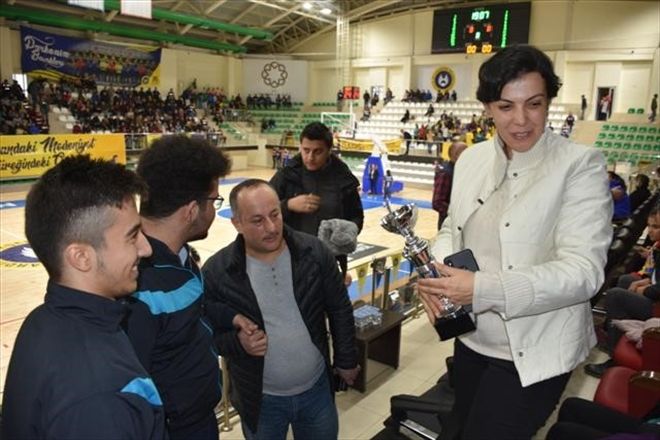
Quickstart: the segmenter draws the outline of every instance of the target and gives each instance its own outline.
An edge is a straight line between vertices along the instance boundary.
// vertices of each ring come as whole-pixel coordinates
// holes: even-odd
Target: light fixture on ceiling
[[[330,15],[332,12],[333,11],[329,8],[326,7],[320,10],[320,12],[321,14],[326,15]]]
[[[309,2],[304,2],[302,6],[304,10],[311,10],[313,7],[313,5]]]

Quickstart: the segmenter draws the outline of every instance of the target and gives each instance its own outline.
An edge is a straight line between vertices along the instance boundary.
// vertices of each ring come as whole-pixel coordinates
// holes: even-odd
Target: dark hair
[[[25,234],[33,250],[46,269],[52,280],[57,281],[61,278],[62,264],[62,253],[68,245],[75,242],[88,244],[97,249],[104,245],[104,232],[114,221],[114,217],[108,215],[107,209],[114,207],[121,208],[124,202],[138,194],[145,195],[145,185],[133,172],[126,169],[123,165],[100,159],[92,159],[87,155],[65,157],[54,167],[44,173],[32,187],[27,195],[25,211]]]
[[[650,217],[660,215],[660,202],[658,201],[656,201],[652,206],[647,217]]]
[[[616,173],[613,171],[607,171],[608,175],[617,185],[622,187],[625,192],[627,190],[627,186],[624,179]]]
[[[323,141],[327,148],[332,148],[333,142],[333,136],[331,131],[327,126],[320,122],[313,122],[305,126],[300,136],[300,143],[305,138],[311,140],[319,140]]]
[[[544,78],[547,98],[551,100],[556,97],[561,84],[559,77],[554,72],[552,62],[546,54],[532,46],[518,45],[505,48],[498,52],[480,66],[479,73],[479,85],[477,91],[477,99],[483,103],[490,103],[500,99],[502,90],[506,84],[526,73],[537,72]]]
[[[635,177],[638,179],[639,183],[638,187],[641,188],[648,188],[650,183],[650,180],[648,176],[644,174],[639,174]]]
[[[229,196],[229,201],[231,210],[233,215],[237,215],[238,211],[237,200],[238,195],[242,190],[263,185],[267,186],[274,190],[270,183],[262,179],[255,178],[251,178],[241,182],[232,189]]]
[[[191,138],[181,135],[165,136],[155,141],[141,155],[137,169],[138,175],[143,178],[149,189],[149,197],[141,199],[140,214],[149,218],[164,218],[169,216],[181,207],[190,202],[196,200],[200,201],[207,197],[211,186],[215,180],[226,175],[230,168],[230,159],[219,149],[212,146],[204,140]]]

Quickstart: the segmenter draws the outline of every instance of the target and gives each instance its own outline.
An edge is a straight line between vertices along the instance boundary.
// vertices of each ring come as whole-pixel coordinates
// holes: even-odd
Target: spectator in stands
[[[393,93],[391,89],[388,87],[386,91],[386,92],[384,100],[384,105],[386,105],[394,99]]]
[[[278,163],[279,165],[281,152],[279,148],[280,147],[274,146],[271,153],[272,159],[272,169],[274,169],[279,168]]]
[[[333,143],[332,133],[327,126],[319,122],[312,122],[305,127],[300,136],[300,152],[281,170],[274,175],[271,182],[281,201],[283,218],[286,224],[294,229],[316,236],[321,220],[340,218],[355,223],[359,232],[362,228],[364,217],[363,208],[358,190],[359,182],[345,163],[330,153]],[[345,276],[347,268],[347,256],[343,255],[337,258]]]
[[[614,222],[621,222],[631,216],[631,207],[629,195],[627,194],[627,190],[625,182],[619,175],[612,171],[608,171],[609,186],[614,206],[612,220]]]
[[[451,94],[451,100],[455,102],[457,101],[457,94],[455,90],[453,90]]]
[[[585,118],[585,113],[588,106],[588,104],[585,95],[581,95],[581,104],[580,111],[581,109],[580,116],[579,120],[584,120]]]
[[[431,117],[434,113],[434,108],[432,102],[427,109],[426,113],[423,115],[426,117]]]
[[[557,421],[548,432],[546,440],[560,440],[575,439],[586,440],[609,439],[629,439],[650,440],[660,435],[660,425],[656,422],[660,417],[660,403],[642,418],[636,418],[585,399],[570,397],[563,402],[560,408]]]
[[[410,114],[409,109],[406,109],[406,110],[403,117],[401,118],[401,122],[403,123],[407,123],[410,119],[411,115]]]
[[[655,93],[652,99],[650,109],[651,107],[651,112],[649,117],[649,121],[652,123],[654,122],[657,114],[658,103],[657,101],[658,95],[656,94]]]
[[[441,278],[423,278],[418,281],[418,291],[432,323],[443,314],[441,295],[459,305],[471,304],[477,323],[476,330],[455,338],[453,381],[455,400],[452,412],[458,423],[461,438],[531,438],[544,423],[557,404],[573,369],[583,361],[596,342],[589,299],[603,283],[603,269],[612,235],[611,218],[611,198],[608,192],[605,160],[599,150],[574,143],[545,129],[552,99],[556,97],[560,84],[548,56],[533,46],[510,46],[496,53],[480,67],[477,97],[494,120],[498,136],[467,149],[457,163],[454,172],[452,203],[432,250],[438,262],[460,250],[471,249],[480,268],[476,273],[435,263]]]
[[[573,127],[575,122],[575,118],[573,114],[569,111],[568,115],[565,120],[565,123],[568,127],[569,131],[569,133],[572,133]]]
[[[336,96],[336,107],[338,112],[341,112],[343,108],[343,104],[344,96],[342,89],[339,89]]]
[[[649,238],[654,242],[643,268],[637,277],[626,276],[620,278],[619,287],[608,289],[605,295],[605,303],[606,315],[605,326],[607,334],[607,351],[611,355],[623,333],[612,324],[612,320],[631,319],[644,321],[652,317],[654,304],[660,300],[660,285],[656,283],[660,275],[660,205],[656,204],[650,211],[647,224]],[[613,359],[609,359],[599,364],[589,364],[585,366],[585,373],[597,377],[601,377],[605,370],[614,365]],[[629,283],[626,287],[625,283]]]
[[[443,222],[446,218],[451,197],[453,177],[454,167],[459,157],[467,147],[466,143],[459,141],[453,141],[449,148],[449,156],[450,160],[446,162],[437,165],[435,169],[432,200],[432,208],[438,212],[438,216],[437,229],[440,230]]]
[[[629,196],[630,200],[630,206],[631,212],[635,212],[639,206],[651,196],[651,193],[649,189],[650,181],[649,177],[642,173],[638,173],[634,179],[636,184],[634,192],[633,190]]]
[[[405,143],[405,151],[404,155],[408,155],[409,153],[410,144],[412,140],[412,135],[407,130],[401,129],[400,131],[402,135],[402,137]]]
[[[140,229],[140,219],[133,198],[145,188],[134,174],[120,165],[84,156],[73,156],[64,159],[45,173],[31,189],[27,197],[25,212],[26,237],[50,277],[44,303],[33,310],[21,326],[9,363],[2,402],[2,437],[6,439],[45,438],[122,438],[165,439],[165,417],[159,393],[119,325],[127,310],[117,300],[134,292],[137,284],[139,259],[151,255],[151,249]]]
[[[371,97],[368,91],[365,91],[363,95],[363,97],[364,107],[370,106],[369,105]]]

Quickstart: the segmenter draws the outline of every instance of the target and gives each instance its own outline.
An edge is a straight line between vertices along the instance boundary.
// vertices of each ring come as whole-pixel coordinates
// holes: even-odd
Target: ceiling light
[[[321,14],[328,15],[332,13],[331,9],[330,9],[326,7],[326,8],[321,9],[320,12]]]
[[[302,6],[303,8],[303,9],[307,10],[311,10],[313,7],[311,3],[309,2],[305,2],[305,4],[304,2]]]

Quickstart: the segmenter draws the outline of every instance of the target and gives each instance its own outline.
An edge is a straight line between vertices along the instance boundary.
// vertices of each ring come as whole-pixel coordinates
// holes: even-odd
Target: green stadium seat
[[[602,132],[598,133],[597,138],[598,139],[606,139],[607,135],[605,134],[607,133]]]
[[[609,131],[610,127],[610,125],[609,124],[605,124],[602,126],[602,130],[605,131]]]
[[[638,132],[641,133],[647,133],[647,127],[645,126],[639,126]]]
[[[633,146],[633,150],[642,150],[643,148],[642,144],[640,143],[635,143]]]
[[[613,145],[615,149],[623,149],[623,144],[620,142],[614,142],[614,144]]]
[[[621,141],[625,139],[625,135],[622,133],[618,133],[616,136],[616,140],[620,140]]]
[[[655,142],[655,136],[653,135],[647,135],[646,138],[646,142]]]
[[[628,114],[634,114],[635,112],[635,108],[629,108],[627,111]]]
[[[638,108],[637,110],[637,114],[644,114],[644,109],[642,108]]]
[[[615,124],[611,124],[610,126],[610,130],[608,131],[617,132],[619,131],[619,126]]]
[[[613,148],[613,146],[611,141],[605,141],[604,144],[604,148],[609,148],[607,149]]]
[[[632,143],[628,142],[624,142],[623,145],[623,149],[626,150],[631,150],[632,148]]]
[[[640,134],[636,135],[636,136],[635,140],[639,142],[644,142],[645,140],[645,136],[641,134]]]
[[[620,125],[620,130],[618,131],[623,132],[625,133],[628,132],[629,128],[627,125],[622,125],[621,127]]]
[[[625,140],[628,141],[634,141],[635,137],[635,135],[633,134],[628,134],[625,136]]]
[[[653,126],[648,128],[648,133],[657,133],[657,127]]]
[[[594,142],[594,147],[599,148],[603,148],[603,142],[599,140],[598,140]]]
[[[615,140],[616,136],[614,133],[608,133],[607,138],[609,140]]]
[[[632,133],[636,133],[638,129],[638,127],[633,125],[634,126],[629,126],[629,132]]]

